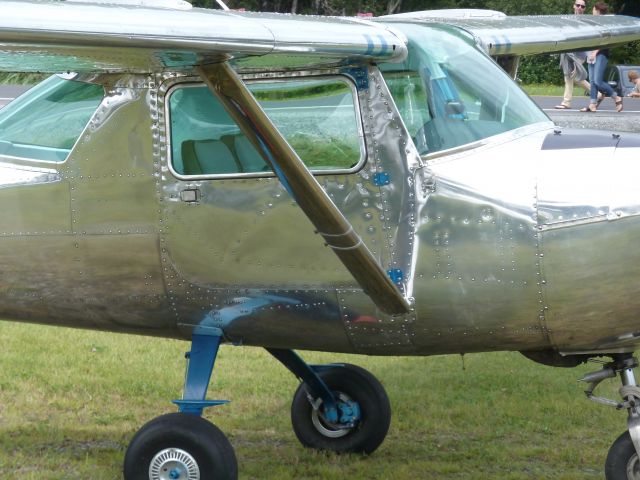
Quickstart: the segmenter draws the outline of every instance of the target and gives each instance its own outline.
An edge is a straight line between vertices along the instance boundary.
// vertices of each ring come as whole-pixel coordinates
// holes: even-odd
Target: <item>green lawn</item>
[[[540,366],[515,353],[478,354],[421,358],[373,357],[304,353],[305,358],[313,362],[345,361],[361,365],[376,375],[387,389],[394,412],[389,435],[379,450],[369,457],[327,455],[301,448],[289,424],[289,406],[297,381],[262,349],[225,346],[221,350],[209,397],[233,400],[229,405],[209,409],[207,414],[229,437],[237,452],[241,479],[537,479],[601,479],[607,448],[626,425],[626,414],[585,400],[578,378],[585,372],[599,368],[595,364],[568,370]],[[0,322],[2,376],[0,380],[0,471],[4,478],[27,480],[70,479],[114,480],[121,477],[121,464],[128,441],[141,425],[157,415],[175,410],[169,400],[179,397],[183,378],[185,342]],[[617,399],[618,382],[610,381],[600,393]]]
[[[544,84],[531,84],[527,85],[520,85],[526,93],[530,95],[543,96],[563,96],[564,90],[564,85],[560,86],[556,85]],[[582,93],[580,88],[576,88],[573,95],[579,95]]]
[[[0,84],[13,85],[28,85],[35,84],[40,82],[49,76],[48,74],[26,73],[22,73],[0,72]]]

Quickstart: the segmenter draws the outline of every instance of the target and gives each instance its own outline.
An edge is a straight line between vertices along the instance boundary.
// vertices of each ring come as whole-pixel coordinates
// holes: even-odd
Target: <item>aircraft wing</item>
[[[435,10],[379,17],[383,22],[397,22],[444,23],[458,27],[468,32],[475,37],[478,44],[490,55],[522,55],[557,52],[586,50],[595,47],[603,47],[633,41],[640,39],[640,18],[616,15],[595,16],[591,15],[539,16],[507,16],[499,12],[486,10]]]
[[[222,58],[282,53],[293,56],[312,56],[318,59],[325,57],[334,61],[352,57],[369,58],[373,61],[403,56],[406,50],[404,42],[383,25],[351,19],[260,14],[192,8],[185,2],[170,4],[159,2],[160,8],[148,6],[145,2],[83,2],[52,0],[10,1],[2,1],[0,20],[0,71],[39,71],[46,72],[75,71],[148,72],[166,68],[176,69],[214,62]]]

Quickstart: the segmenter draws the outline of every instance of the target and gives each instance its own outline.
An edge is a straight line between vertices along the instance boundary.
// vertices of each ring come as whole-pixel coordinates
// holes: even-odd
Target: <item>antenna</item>
[[[216,1],[221,8],[226,11],[230,10],[228,6],[223,2],[225,1],[220,0],[216,0]]]

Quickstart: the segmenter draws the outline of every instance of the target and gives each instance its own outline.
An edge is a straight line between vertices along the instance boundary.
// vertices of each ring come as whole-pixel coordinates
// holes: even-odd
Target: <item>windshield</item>
[[[393,27],[402,31],[409,39],[408,58],[402,63],[379,65],[402,117],[421,155],[459,146],[524,126],[540,122],[549,122],[548,118],[508,76],[505,72],[486,55],[479,51],[470,36],[460,30],[447,26],[430,26],[394,22]]]
[[[57,162],[64,161],[104,96],[103,86],[64,79],[57,76],[53,76],[36,86],[0,110],[0,155],[14,157]]]

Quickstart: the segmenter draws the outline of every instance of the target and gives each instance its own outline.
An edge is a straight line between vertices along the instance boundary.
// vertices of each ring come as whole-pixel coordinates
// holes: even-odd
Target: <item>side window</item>
[[[55,162],[61,162],[65,160],[104,96],[104,88],[99,85],[64,79],[57,76],[53,76],[36,86],[0,110],[0,156],[5,156]]]
[[[358,166],[364,157],[362,134],[355,101],[355,92],[352,85],[342,78],[311,78],[249,83],[250,89],[267,114],[309,169],[318,172],[348,171]],[[270,168],[213,94],[204,85],[188,85],[175,88],[170,94],[168,103],[170,122],[171,152],[171,165],[176,174],[185,176],[255,174],[271,172]]]

